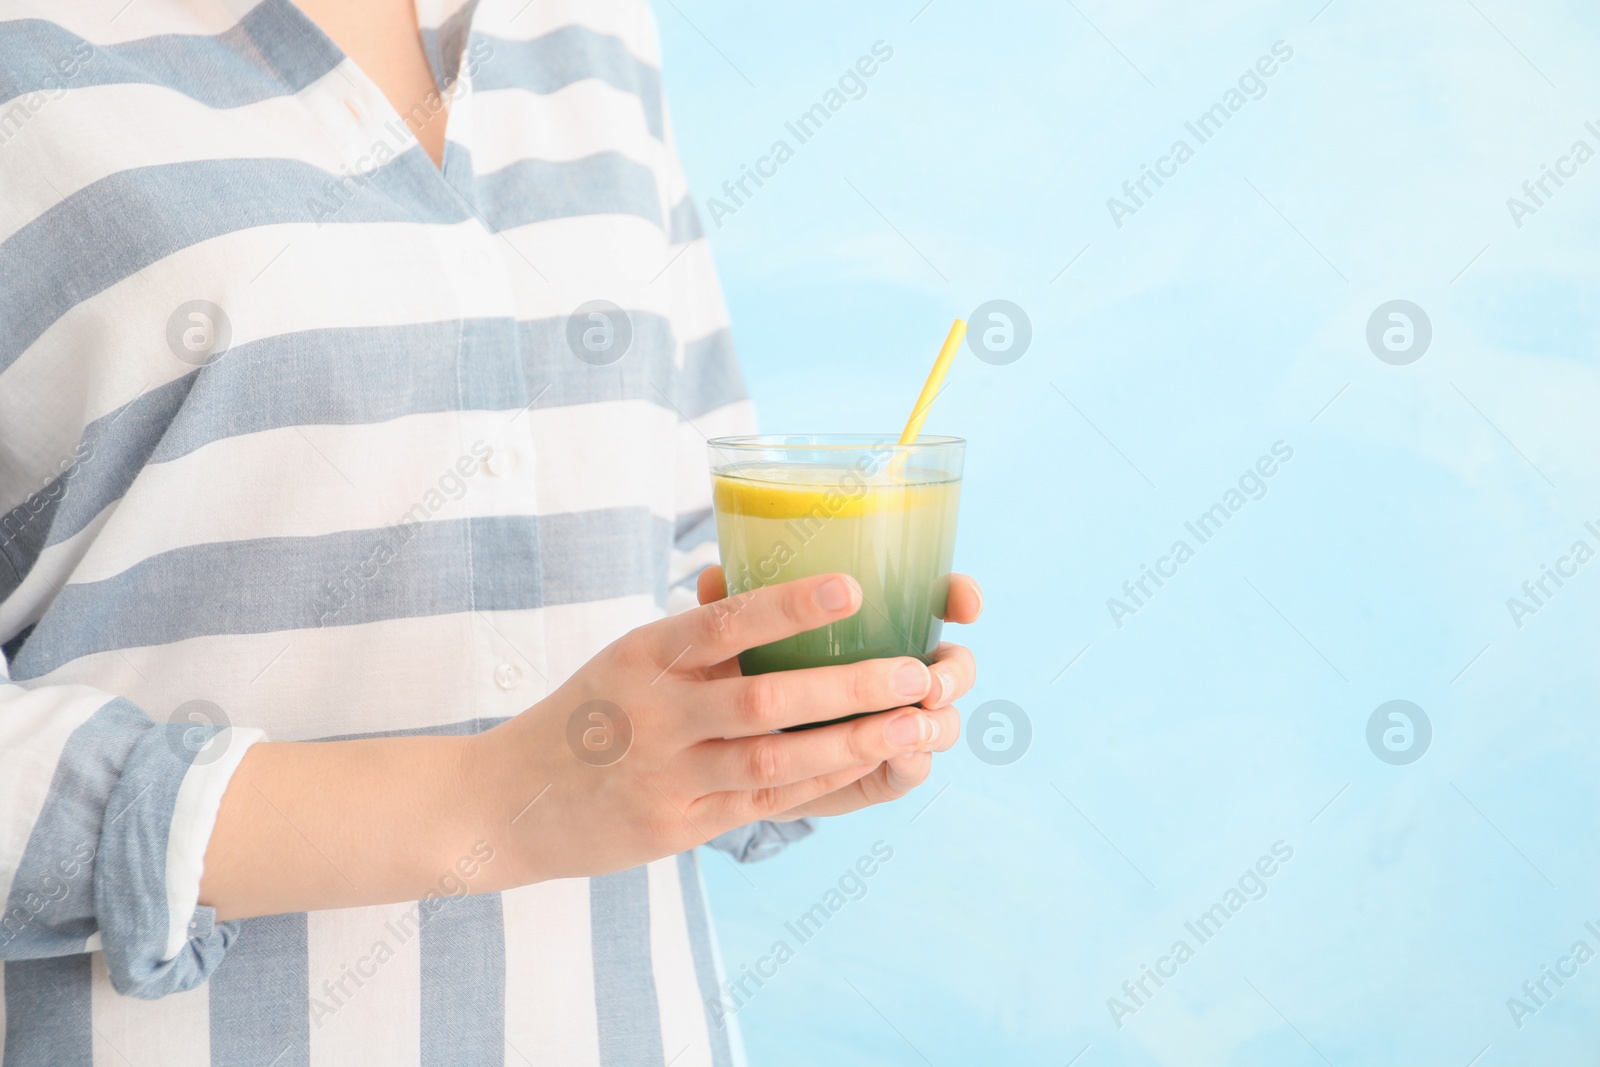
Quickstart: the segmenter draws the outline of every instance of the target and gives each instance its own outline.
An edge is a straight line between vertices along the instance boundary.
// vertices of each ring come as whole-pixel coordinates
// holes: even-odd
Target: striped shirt
[[[382,93],[290,0],[0,0],[0,903],[0,1020],[6,1065],[735,1064],[742,1053],[719,1003],[720,976],[695,854],[616,874],[472,895],[472,875],[495,860],[489,843],[440,874],[439,893],[425,902],[220,922],[197,901],[202,857],[228,777],[253,742],[481,731],[538,701],[620,633],[693,603],[693,575],[715,556],[702,435],[747,431],[751,423],[709,254],[671,142],[652,20],[642,0],[417,0],[424,47],[450,109],[442,170],[431,162]],[[807,828],[756,824],[716,842],[742,860],[768,853]]]

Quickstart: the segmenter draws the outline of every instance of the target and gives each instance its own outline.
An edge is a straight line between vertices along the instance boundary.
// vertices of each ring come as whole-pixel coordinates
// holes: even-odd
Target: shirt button
[[[500,476],[506,474],[511,466],[511,457],[508,449],[494,448],[482,462],[484,471],[491,476]]]
[[[508,691],[514,689],[520,684],[522,677],[522,670],[513,663],[503,661],[494,669],[494,680],[499,687]]]

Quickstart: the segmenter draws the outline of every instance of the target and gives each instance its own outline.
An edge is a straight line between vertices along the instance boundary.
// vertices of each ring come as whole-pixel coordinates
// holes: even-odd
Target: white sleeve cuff
[[[179,786],[167,840],[166,875],[168,914],[168,936],[165,959],[175,958],[191,935],[191,925],[198,902],[205,855],[225,789],[247,750],[266,735],[259,729],[226,728],[218,732],[195,757]]]

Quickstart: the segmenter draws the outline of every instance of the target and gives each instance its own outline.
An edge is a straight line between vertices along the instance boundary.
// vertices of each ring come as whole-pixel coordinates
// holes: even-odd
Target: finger
[[[862,607],[860,584],[845,574],[826,574],[751,590],[693,609],[649,627],[652,653],[661,665],[676,663],[691,669],[718,663],[744,650],[798,634],[849,617]]]
[[[905,757],[900,757],[877,766],[867,773],[835,790],[782,812],[777,817],[785,819],[805,817],[828,817],[846,814],[878,804],[900,799],[925,780],[931,767],[931,756],[923,753]]]
[[[845,789],[863,776],[874,773],[873,764],[845,769],[823,776],[770,789],[730,791],[710,794],[691,804],[689,813],[696,825],[739,827],[755,821],[771,818],[814,801],[819,798]]]
[[[915,753],[885,761],[871,772],[845,788],[846,795],[853,789],[859,793],[862,807],[888,802],[902,798],[925,781],[931,769],[932,756],[927,753]]]
[[[698,601],[702,606],[726,598],[726,590],[723,570],[720,565],[713,564],[704,568],[697,577],[697,591]]]
[[[982,592],[977,582],[968,575],[953,573],[950,577],[950,582],[945,615],[945,621],[964,624],[976,622],[981,615],[983,604]]]
[[[778,671],[754,676],[695,682],[700,713],[686,725],[697,731],[697,740],[756,736],[791,727],[833,720],[844,716],[914,705],[926,697],[932,686],[932,674],[921,661],[910,656],[823,667]]]
[[[819,777],[862,765],[875,766],[891,758],[933,748],[942,742],[947,731],[958,729],[958,714],[952,709],[936,712],[907,709],[804,731],[706,742],[689,749],[684,756],[686,770],[697,790],[705,793],[747,789],[771,788]]]
[[[939,752],[948,751],[959,740],[961,728],[961,712],[953,706],[945,706],[925,712],[934,722],[933,734],[929,741],[918,747],[918,751],[927,752]]]
[[[922,701],[923,706],[931,708],[949,705],[969,691],[975,683],[976,675],[975,659],[968,648],[944,641],[936,649],[934,662],[931,668],[933,683],[928,694]]]
[[[925,782],[931,769],[931,755],[923,752],[888,760],[880,772],[882,779],[883,800],[898,799],[904,796]],[[872,786],[868,785],[867,792],[871,792]]]

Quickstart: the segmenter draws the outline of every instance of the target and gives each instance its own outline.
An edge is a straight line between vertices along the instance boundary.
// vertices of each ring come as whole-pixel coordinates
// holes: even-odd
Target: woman
[[[843,813],[907,793],[959,732],[953,702],[974,680],[968,651],[945,645],[932,669],[901,659],[742,679],[737,651],[847,616],[861,605],[854,581],[833,575],[764,590],[728,610],[714,556],[702,436],[745,431],[750,422],[705,241],[670,141],[649,14],[641,4],[346,0],[16,4],[0,12],[0,634],[9,673],[0,695],[0,878],[5,1064],[732,1063],[738,1038],[707,1011],[720,986],[693,848],[707,842],[751,860],[807,832],[806,817]],[[902,710],[796,734],[771,730],[886,707]],[[950,618],[976,618],[977,587],[955,580]]]

